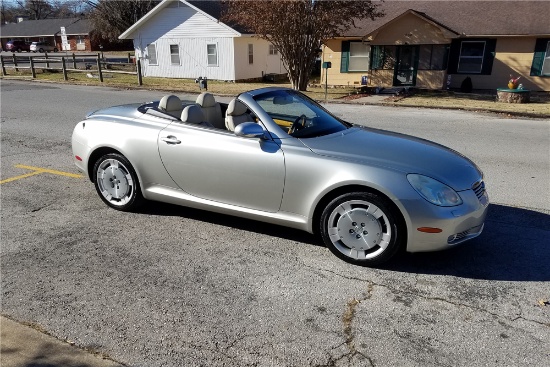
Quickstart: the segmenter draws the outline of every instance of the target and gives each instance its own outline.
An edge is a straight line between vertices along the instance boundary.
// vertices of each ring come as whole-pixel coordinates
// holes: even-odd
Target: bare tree
[[[11,22],[15,21],[15,15],[26,15],[32,20],[38,20],[50,18],[66,18],[81,14],[77,9],[81,8],[82,0],[16,0],[16,2],[6,6],[3,0],[1,7],[2,13],[2,21],[3,23],[7,21]]]
[[[95,35],[104,40],[114,42],[118,42],[118,36],[126,30],[136,22],[155,6],[159,3],[159,1],[149,0],[127,0],[123,1],[113,0],[84,0],[92,9],[89,17],[96,31]]]
[[[271,0],[257,1],[235,0],[225,0],[222,21],[232,25],[238,25],[273,44],[279,52],[286,68],[293,88],[299,90],[306,90],[312,68],[319,53],[321,45],[327,40],[341,35],[347,30],[355,26],[355,20],[368,17],[374,19],[383,15],[376,4],[369,0]]]
[[[11,3],[7,3],[4,1],[0,1],[0,24],[4,24],[14,22],[18,9],[15,5]]]
[[[54,12],[54,8],[50,2],[43,0],[17,0],[16,3],[21,11],[25,14],[28,15],[31,20],[36,20],[45,19],[51,16]]]

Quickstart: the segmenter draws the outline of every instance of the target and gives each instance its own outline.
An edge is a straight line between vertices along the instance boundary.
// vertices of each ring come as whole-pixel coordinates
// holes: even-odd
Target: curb
[[[96,351],[79,347],[69,342],[59,340],[38,325],[34,324],[24,324],[16,321],[6,316],[2,315],[0,318],[0,366],[5,367],[48,366],[63,366],[70,367],[74,366],[99,367],[125,367],[126,365],[115,361],[109,357]]]

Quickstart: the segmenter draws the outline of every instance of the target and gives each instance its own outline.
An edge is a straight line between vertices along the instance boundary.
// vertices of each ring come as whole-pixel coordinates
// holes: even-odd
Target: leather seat
[[[204,115],[205,119],[209,122],[215,127],[221,129],[225,129],[224,119],[222,113],[221,107],[219,103],[215,101],[214,96],[210,93],[202,92],[197,98],[196,102],[201,108]]]
[[[204,120],[204,115],[200,107],[196,105],[189,105],[184,108],[181,114],[181,121],[185,123],[195,124],[207,127],[215,127],[208,122]]]
[[[254,118],[247,112],[247,107],[241,102],[234,98],[229,104],[226,113],[225,124],[228,131],[234,131],[236,126],[242,123],[247,122],[255,122]]]
[[[177,96],[173,95],[167,95],[160,100],[158,108],[162,111],[171,115],[177,118],[179,118],[182,112],[182,102]]]

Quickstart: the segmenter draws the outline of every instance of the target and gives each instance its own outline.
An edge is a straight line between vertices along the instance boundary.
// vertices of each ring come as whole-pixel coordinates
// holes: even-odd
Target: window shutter
[[[372,70],[376,70],[381,68],[381,55],[381,46],[372,46],[371,49],[371,62],[370,69]]]
[[[450,48],[448,60],[448,73],[451,74],[456,74],[457,72],[459,59],[460,55],[461,41],[459,40],[453,40],[450,46]]]
[[[533,60],[530,75],[533,76],[538,76],[542,75],[542,69],[545,56],[546,50],[547,45],[550,39],[537,39],[536,41]]]
[[[340,72],[343,73],[348,73],[349,61],[350,41],[342,41],[341,62],[341,67]]]
[[[482,68],[481,73],[483,75],[491,75],[493,63],[494,62],[496,45],[496,39],[487,39],[486,42],[485,50]]]

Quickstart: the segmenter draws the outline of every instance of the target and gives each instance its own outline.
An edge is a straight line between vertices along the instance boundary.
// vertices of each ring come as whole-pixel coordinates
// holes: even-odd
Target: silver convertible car
[[[488,207],[488,199],[482,173],[473,162],[456,152],[432,142],[392,132],[354,125],[340,119],[306,96],[291,89],[270,87],[242,93],[228,104],[218,103],[210,93],[202,93],[194,104],[185,104],[175,95],[166,96],[156,102],[111,107],[91,113],[75,127],[71,141],[75,163],[94,183],[99,197],[112,208],[125,211],[134,210],[147,199],[214,211],[300,229],[317,235],[335,255],[352,263],[378,265],[390,259],[401,249],[418,252],[446,249],[478,236],[482,231]]]

